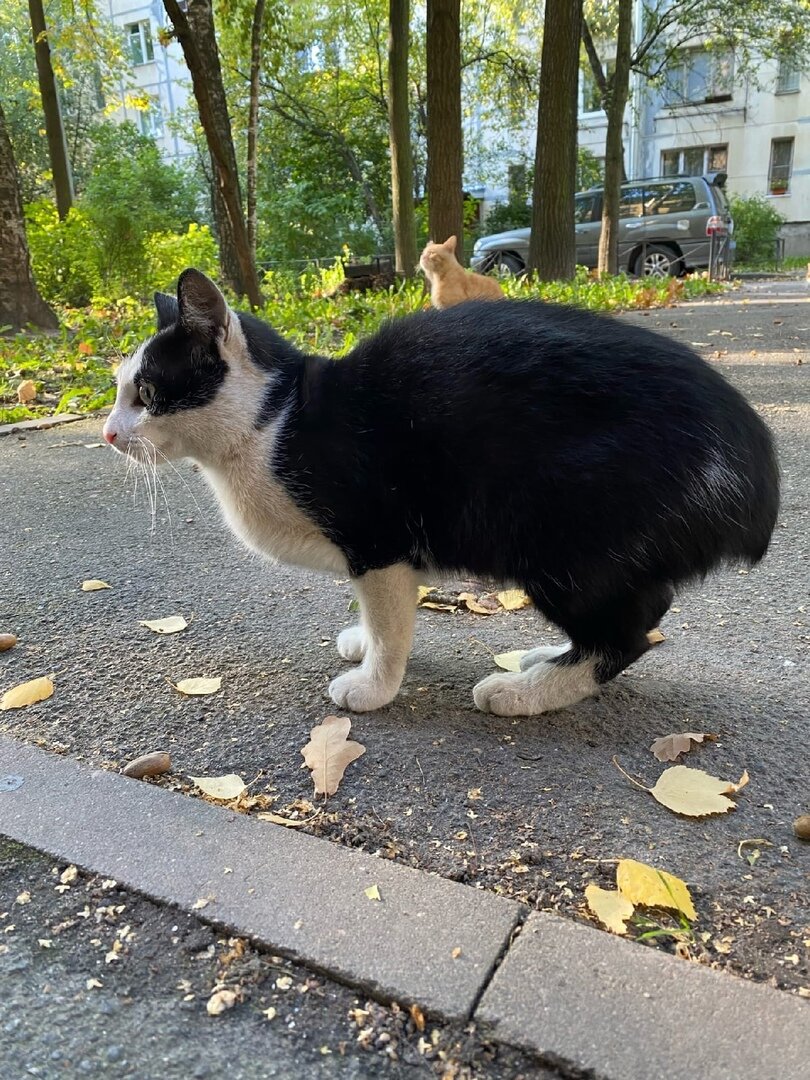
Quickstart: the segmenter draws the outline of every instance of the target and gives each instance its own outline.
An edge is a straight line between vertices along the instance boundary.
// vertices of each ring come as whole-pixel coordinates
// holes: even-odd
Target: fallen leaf
[[[50,939],[38,939],[38,943],[42,948],[46,948],[50,949],[53,945],[53,941]]]
[[[27,891],[23,891],[17,895],[15,902],[20,905],[25,905],[31,901],[31,894]]]
[[[454,947],[451,952],[451,956],[453,959],[457,959],[461,957],[462,953],[461,947]]]
[[[332,795],[337,791],[347,766],[365,753],[365,747],[357,742],[346,740],[351,726],[351,719],[328,716],[323,722],[312,729],[310,733],[310,740],[301,751],[307,766],[312,772],[316,794]]]
[[[78,870],[75,865],[71,864],[60,874],[60,883],[68,885],[74,883],[78,877]]]
[[[498,654],[493,657],[495,664],[504,670],[514,672],[520,672],[520,661],[526,654],[529,650],[514,650],[509,652]]]
[[[665,637],[659,628],[655,628],[647,633],[646,637],[650,645],[656,645],[666,641]]]
[[[53,695],[54,687],[52,680],[48,677],[42,677],[18,685],[7,691],[0,700],[0,711],[21,708],[48,699]]]
[[[292,987],[293,981],[291,976],[287,975],[283,975],[278,977],[275,981],[276,988],[283,991],[287,991]]]
[[[189,779],[208,797],[221,801],[231,801],[237,798],[247,790],[245,783],[238,774],[226,774],[221,776],[209,777],[200,777],[190,776]]]
[[[591,911],[607,929],[613,933],[621,935],[626,933],[626,923],[634,913],[634,904],[618,890],[607,890],[594,885],[588,885],[585,890],[585,899]]]
[[[737,783],[728,782],[712,776],[703,771],[682,766],[674,766],[664,772],[650,791],[654,798],[662,804],[677,813],[697,817],[718,813],[724,813],[735,808],[735,803],[726,796],[739,792],[750,781],[746,770]]]
[[[433,610],[455,612],[457,609],[457,605],[446,604],[431,602],[424,602],[419,605],[419,607]]]
[[[24,405],[31,403],[36,399],[37,393],[35,383],[29,379],[19,383],[17,389],[17,395],[18,403]]]
[[[220,1015],[234,1006],[238,997],[237,993],[231,990],[224,989],[214,992],[207,1002],[206,1007],[208,1014],[213,1016]]]
[[[91,343],[84,341],[86,342],[80,342],[77,347],[78,352],[83,355],[91,355],[93,351],[93,347]]]
[[[695,920],[697,916],[687,885],[679,878],[667,872],[631,859],[623,859],[618,862],[616,879],[618,890],[624,898],[633,904],[648,907],[663,907],[681,912],[690,920]]]
[[[412,1003],[409,1009],[410,1014],[415,1026],[420,1033],[425,1030],[425,1017],[420,1007],[416,1003]]]
[[[181,693],[188,696],[201,696],[213,694],[220,690],[222,681],[221,677],[207,678],[197,677],[180,680],[177,684],[171,684]]]
[[[277,1016],[277,1011],[275,1007],[271,1006],[266,1009],[262,1011],[262,1016],[263,1014],[268,1021],[272,1020]]]
[[[702,743],[705,739],[714,740],[717,736],[705,733],[683,732],[685,733],[676,733],[657,739],[651,744],[650,749],[656,758],[660,761],[675,761],[680,754],[688,752],[691,748],[692,743]]]
[[[191,910],[201,910],[207,906],[211,901],[211,897],[201,897],[196,900],[191,906]]]
[[[111,587],[107,582],[97,579],[87,579],[82,582],[81,588],[83,592],[100,591],[98,590],[110,589]]]
[[[8,633],[2,633],[0,636],[0,652],[8,651],[16,645],[18,639],[14,634]]]
[[[498,602],[494,597],[491,598],[485,595],[480,598],[471,593],[463,592],[458,594],[458,600],[466,605],[467,609],[475,613],[486,615],[491,615],[497,613],[500,609]]]
[[[103,988],[103,983],[96,978],[90,978],[86,980],[85,986],[89,990],[95,988]]]
[[[527,594],[521,590],[515,589],[501,591],[497,593],[497,598],[502,607],[508,611],[521,609],[530,605],[532,601]]]
[[[171,616],[162,619],[152,620],[140,620],[138,624],[144,626],[157,633],[162,634],[170,634],[179,632],[183,630],[189,625],[183,616]]]
[[[381,897],[379,892],[379,888],[376,884],[371,886],[364,889],[364,893],[369,900],[381,901]]]

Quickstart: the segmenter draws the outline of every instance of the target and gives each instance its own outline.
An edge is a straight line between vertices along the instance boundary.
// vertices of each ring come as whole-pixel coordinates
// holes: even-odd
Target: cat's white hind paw
[[[369,677],[362,669],[357,669],[339,676],[330,683],[328,692],[331,699],[337,705],[355,712],[363,712],[375,710],[389,704],[396,695],[400,683],[394,684]]]
[[[598,685],[594,677],[595,660],[589,658],[577,664],[561,665],[541,659],[521,673],[499,672],[489,676],[474,686],[473,694],[475,703],[481,710],[503,716],[530,716],[564,708],[598,692]]]
[[[543,660],[550,660],[563,654],[571,648],[570,641],[562,645],[546,646],[538,647],[528,651],[520,660],[520,665],[521,671],[525,671],[532,666]]]
[[[366,632],[360,624],[343,630],[337,636],[337,649],[342,658],[352,662],[359,662],[363,660],[367,647],[367,641]]]

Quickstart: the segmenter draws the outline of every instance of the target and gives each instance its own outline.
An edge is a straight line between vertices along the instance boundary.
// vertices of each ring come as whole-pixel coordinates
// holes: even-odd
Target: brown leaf
[[[718,736],[706,733],[683,732],[685,733],[675,733],[657,739],[651,744],[650,749],[656,758],[660,761],[674,761],[683,753],[687,753],[691,748],[693,743],[702,743],[704,739],[715,740]]]
[[[354,741],[346,740],[352,724],[348,717],[340,718],[330,715],[323,722],[312,729],[310,733],[310,740],[301,751],[307,766],[312,772],[316,794],[332,795],[337,791],[347,766],[365,752],[365,747]]]
[[[34,401],[37,396],[37,392],[35,384],[32,380],[28,379],[19,383],[17,387],[17,398],[19,403],[25,405]]]
[[[527,594],[521,590],[517,589],[503,590],[497,594],[497,598],[503,608],[508,611],[521,609],[531,604],[531,600]]]
[[[647,633],[646,637],[650,645],[654,646],[663,642],[666,640],[664,635],[659,628],[655,628]]]
[[[415,1026],[419,1032],[423,1032],[425,1029],[425,1017],[420,1007],[416,1003],[412,1003],[409,1009],[410,1014]]]
[[[461,592],[458,596],[459,601],[464,603],[468,610],[478,614],[489,615],[496,613],[501,609],[497,598],[489,594],[484,594],[477,598],[473,593]]]

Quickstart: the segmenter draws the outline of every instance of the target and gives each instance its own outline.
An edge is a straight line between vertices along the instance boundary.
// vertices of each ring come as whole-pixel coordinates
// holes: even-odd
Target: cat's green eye
[[[153,384],[144,382],[138,386],[138,391],[140,399],[144,406],[149,407],[153,402],[155,394],[155,389]]]

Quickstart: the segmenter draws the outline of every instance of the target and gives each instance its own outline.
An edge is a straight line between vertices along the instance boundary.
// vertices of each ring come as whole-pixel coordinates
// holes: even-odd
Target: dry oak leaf
[[[189,625],[183,616],[172,616],[155,620],[140,620],[138,624],[144,626],[157,633],[162,634],[170,634],[179,632],[185,629]]]
[[[651,866],[631,859],[621,859],[617,867],[617,887],[622,896],[632,904],[648,907],[660,907],[679,911],[693,922],[697,916],[688,887],[680,878]]]
[[[612,761],[622,774],[636,786],[651,794],[658,802],[677,813],[693,817],[698,817],[727,812],[736,806],[727,796],[739,792],[749,781],[749,775],[745,769],[738,783],[724,781],[700,770],[678,765],[665,770],[651,789],[629,775],[614,756]]]
[[[82,582],[81,589],[84,592],[88,592],[111,589],[111,586],[105,581],[97,579],[87,579]]]
[[[513,589],[501,591],[497,593],[497,598],[502,607],[508,611],[521,609],[530,605],[532,600],[523,590]]]
[[[609,931],[621,935],[626,933],[626,923],[634,913],[634,904],[617,890],[606,890],[594,885],[588,885],[585,890],[585,898],[590,910]]]
[[[718,736],[706,733],[683,732],[685,733],[674,733],[657,739],[651,744],[650,749],[656,758],[660,761],[675,761],[680,754],[689,752],[692,743],[702,743],[704,739],[713,740]]]
[[[327,716],[323,723],[311,729],[310,740],[301,750],[306,765],[311,770],[316,794],[332,795],[337,791],[347,766],[365,753],[365,747],[354,741],[346,740],[351,726],[351,720],[347,717]]]
[[[494,655],[493,659],[496,665],[506,671],[517,672],[521,672],[520,661],[526,654],[528,650],[515,650],[508,652]]]
[[[21,708],[48,699],[53,695],[54,685],[50,677],[41,677],[18,685],[7,691],[0,700],[0,711]]]
[[[189,776],[190,780],[208,797],[221,801],[231,801],[240,797],[247,789],[243,780],[238,774],[226,774],[221,776],[209,777],[201,777]]]
[[[176,684],[172,684],[180,693],[189,696],[203,696],[213,694],[220,690],[222,681],[221,677],[207,678],[196,677],[181,680]]]

